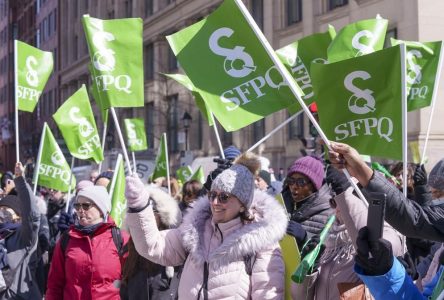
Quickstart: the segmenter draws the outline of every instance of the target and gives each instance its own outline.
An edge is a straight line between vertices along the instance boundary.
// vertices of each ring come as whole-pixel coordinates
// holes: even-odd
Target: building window
[[[145,0],[145,16],[147,17],[152,15],[153,13],[153,0]]]
[[[154,135],[155,121],[154,102],[148,102],[146,106],[146,112],[147,118],[145,122],[148,147],[150,148],[154,148]]]
[[[287,0],[287,26],[289,26],[298,22],[302,21],[302,0]]]
[[[85,0],[84,3],[84,10],[87,14],[89,7],[89,0]]]
[[[262,31],[263,29],[263,16],[263,0],[253,0],[252,3],[252,15],[258,26]]]
[[[394,28],[387,30],[385,39],[384,44],[384,48],[386,48],[391,47],[391,43],[390,39],[392,38],[397,39],[397,28]]]
[[[48,18],[49,19],[48,30],[48,37],[52,36],[53,32],[54,34],[55,24],[54,26],[55,20],[54,12],[55,11],[51,12]]]
[[[53,53],[53,62],[54,60],[53,69],[55,71],[57,71],[58,66],[57,61],[58,63],[57,54],[57,48],[54,48]]]
[[[265,136],[265,119],[262,119],[252,124],[253,126],[253,144],[255,143]]]
[[[167,132],[168,138],[168,146],[170,150],[169,152],[177,152],[178,150],[178,94],[174,94],[167,97],[168,105],[169,109],[168,120]]]
[[[168,47],[168,71],[173,71],[177,70],[179,66],[178,63],[177,59],[175,55],[171,49],[172,48]]]
[[[132,16],[132,0],[126,0],[125,3],[125,7],[126,17],[128,18]]]
[[[78,37],[79,36],[75,35],[73,41],[72,51],[73,55],[73,59],[74,61],[77,60],[78,56]]]
[[[348,0],[328,0],[328,9],[329,11],[333,10],[338,7],[344,6],[348,4]]]
[[[145,45],[144,58],[144,68],[145,78],[146,80],[150,80],[154,79],[154,49],[153,44],[147,44],[149,45]]]
[[[300,114],[300,115],[291,121],[288,125],[288,138],[291,140],[297,140],[303,137],[304,135],[304,127],[303,118],[304,114]]]
[[[224,148],[229,146],[233,144],[233,141],[232,132],[228,132],[224,130],[223,129],[222,139],[222,143]]]

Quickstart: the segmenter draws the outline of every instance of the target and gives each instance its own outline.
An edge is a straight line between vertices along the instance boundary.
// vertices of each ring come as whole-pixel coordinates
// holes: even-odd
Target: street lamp
[[[185,112],[182,119],[185,131],[185,151],[188,151],[188,128],[190,127],[192,119],[191,115],[186,111]]]

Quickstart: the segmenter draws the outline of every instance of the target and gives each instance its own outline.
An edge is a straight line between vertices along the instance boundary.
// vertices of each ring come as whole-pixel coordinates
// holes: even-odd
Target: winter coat
[[[319,266],[318,270],[307,276],[302,284],[292,284],[292,299],[310,299],[335,300],[339,299],[339,293],[338,284],[343,283],[360,283],[361,281],[354,271],[355,242],[358,234],[359,229],[366,225],[368,209],[362,201],[353,194],[353,188],[350,187],[343,193],[335,197],[335,201],[340,215],[337,217],[343,224],[336,223],[332,226],[325,244],[326,247],[320,260]],[[391,242],[394,255],[402,255],[403,253],[401,238],[392,227],[385,223],[383,237]]]
[[[244,222],[238,217],[225,223],[216,224],[212,222],[210,203],[206,195],[195,202],[192,210],[187,214],[183,223],[178,229],[158,231],[154,218],[151,205],[140,212],[127,214],[127,223],[134,241],[137,251],[143,256],[158,264],[175,266],[185,264],[179,285],[179,299],[203,299],[204,293],[203,288],[207,283],[208,299],[282,299],[284,291],[284,263],[278,242],[286,232],[287,220],[284,210],[276,200],[265,193],[256,191],[250,212],[254,215],[255,220],[248,223]],[[251,277],[247,273],[246,257],[250,257],[251,267]]]
[[[40,299],[41,297],[39,290],[29,264],[33,254],[36,250],[37,246],[40,221],[40,213],[37,208],[35,199],[33,193],[23,177],[21,176],[14,179],[15,187],[20,202],[21,212],[21,226],[13,233],[5,239],[5,246],[7,250],[7,258],[10,269],[15,272],[15,277],[10,287],[5,291],[0,294],[0,299]]]
[[[295,221],[301,224],[307,233],[308,238],[321,232],[327,222],[328,218],[333,214],[334,214],[334,210],[330,207],[329,200],[331,197],[330,190],[328,185],[323,185],[318,192],[315,193],[310,196],[301,203],[296,206],[298,207],[291,212],[291,220]],[[287,197],[292,197],[290,193]]]
[[[444,241],[444,202],[439,204],[435,202],[436,205],[429,205],[423,206],[409,199],[405,198],[401,192],[391,183],[385,179],[380,173],[375,172],[368,184],[363,190],[365,196],[369,192],[381,192],[387,194],[385,216],[385,220],[397,230],[401,233],[409,237],[428,239],[436,241]]]
[[[72,299],[85,300],[89,299],[100,300],[115,300],[120,299],[119,291],[121,276],[121,267],[124,261],[119,256],[118,251],[112,237],[112,227],[116,226],[113,220],[109,219],[108,222],[104,223],[96,229],[92,236],[87,235],[78,230],[73,226],[70,228],[68,233],[70,237],[64,253],[59,239],[55,247],[48,278],[48,285],[45,299],[50,300]],[[129,238],[127,232],[121,231],[124,244],[126,244]]]

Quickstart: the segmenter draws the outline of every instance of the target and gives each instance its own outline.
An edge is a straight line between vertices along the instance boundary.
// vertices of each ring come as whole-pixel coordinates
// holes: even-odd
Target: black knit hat
[[[6,196],[0,200],[0,206],[4,206],[8,207],[12,209],[20,216],[21,216],[21,207],[19,202],[20,200],[17,196],[13,195],[8,195]]]
[[[271,186],[271,174],[268,172],[264,170],[261,170],[258,175],[261,178],[266,182],[268,186]]]

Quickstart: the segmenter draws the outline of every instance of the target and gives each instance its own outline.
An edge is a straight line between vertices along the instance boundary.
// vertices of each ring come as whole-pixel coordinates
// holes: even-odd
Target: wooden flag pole
[[[405,58],[406,52],[406,48],[405,44],[400,44],[401,54],[401,75],[402,97],[402,140],[403,172],[403,191],[404,197],[407,197],[407,156],[407,146],[408,142],[407,133],[407,100],[406,71]]]
[[[102,149],[104,155],[105,153],[105,143],[107,131],[107,121],[105,121],[103,126],[102,143]],[[102,160],[99,164],[98,169],[99,175],[101,172],[103,162]]]
[[[168,192],[171,197],[170,175],[169,170],[169,160],[168,149],[166,133],[163,133],[165,151],[166,165],[167,178]]]
[[[14,89],[15,109],[15,130],[16,150],[16,162],[20,162],[19,151],[19,130],[18,109],[18,100],[17,96],[18,82],[18,52],[17,54],[18,49],[17,40],[14,40],[14,76],[15,80],[14,85]]]
[[[127,167],[130,176],[133,172],[132,171],[128,154],[123,137],[119,123],[117,117],[114,107],[110,107],[109,110],[111,113],[113,117],[120,142],[123,153]]]
[[[217,127],[217,123],[212,112],[210,112],[210,115],[212,119],[213,123],[213,125],[216,137],[218,144],[219,149],[221,157],[224,159],[225,159],[225,157],[223,149],[220,138]]]
[[[46,131],[47,123],[45,122],[43,127],[43,131],[41,137],[39,148],[38,156],[37,157],[36,166],[34,170],[34,181],[33,194],[36,195],[37,187],[38,183],[39,171],[41,161],[42,153],[43,146],[46,133]]]
[[[72,156],[71,167],[71,172],[70,176],[69,183],[68,193],[66,201],[65,212],[68,213],[69,208],[69,204],[71,196],[71,189],[73,173],[74,162],[75,160],[74,156]]]

